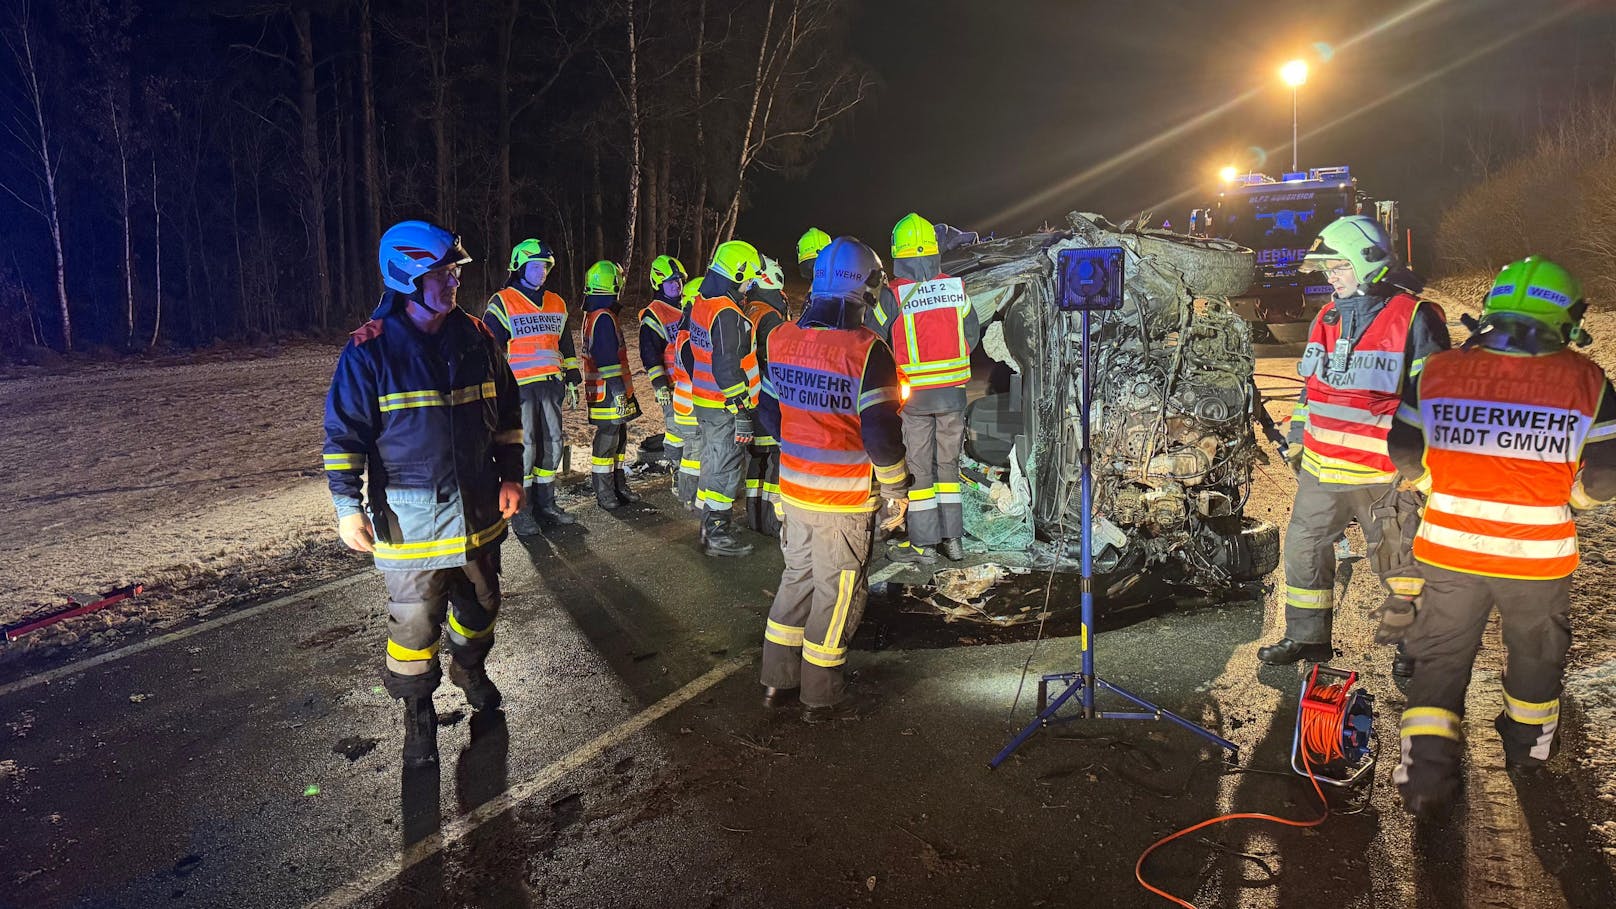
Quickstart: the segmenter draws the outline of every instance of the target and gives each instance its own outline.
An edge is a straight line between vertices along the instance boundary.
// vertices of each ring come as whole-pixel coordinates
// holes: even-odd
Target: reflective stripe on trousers
[[[463,567],[416,571],[381,571],[388,593],[388,633],[383,681],[388,693],[395,698],[430,696],[442,679],[438,653],[445,630],[451,657],[465,667],[480,666],[494,643],[494,624],[500,608],[499,549],[493,546]]]
[[[763,685],[781,688],[800,688],[800,700],[808,706],[828,706],[839,702],[846,696],[842,668],[847,658],[848,644],[861,621],[867,598],[867,569],[873,537],[874,515],[865,513],[825,513],[800,509],[787,502],[781,540],[785,566],[765,629],[761,677]]]
[[[1446,735],[1450,727],[1431,718],[1462,715],[1474,661],[1493,610],[1498,609],[1506,658],[1502,689],[1503,709],[1495,721],[1507,757],[1514,763],[1533,764],[1547,760],[1552,751],[1558,724],[1563,669],[1571,638],[1568,618],[1570,578],[1534,581],[1484,577],[1423,564],[1420,569],[1424,582],[1418,615],[1406,643],[1407,654],[1416,661],[1416,673],[1408,688],[1404,724],[1404,758],[1395,777],[1400,787],[1413,794],[1450,794],[1460,772],[1458,738]]]

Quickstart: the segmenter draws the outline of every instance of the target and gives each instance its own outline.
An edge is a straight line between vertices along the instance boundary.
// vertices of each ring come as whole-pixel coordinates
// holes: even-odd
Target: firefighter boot
[[[537,484],[533,487],[535,496],[533,507],[534,515],[538,518],[556,525],[570,525],[576,523],[576,519],[557,505],[554,485],[550,483]]]
[[[481,712],[497,709],[502,702],[502,695],[488,675],[484,666],[462,667],[458,661],[451,660],[448,671],[449,680],[464,691],[468,703],[474,711]]]
[[[536,511],[525,507],[518,510],[511,520],[511,529],[520,537],[534,536],[540,533],[540,528],[535,518]],[[544,487],[528,487],[537,496],[536,490]]]
[[[1333,646],[1327,643],[1309,643],[1299,642],[1287,637],[1258,649],[1257,656],[1263,663],[1276,666],[1291,665],[1303,660],[1316,663],[1328,662],[1334,655]]]
[[[407,767],[420,767],[436,764],[438,760],[437,739],[437,718],[432,698],[427,696],[405,698],[405,736],[403,748],[403,762]]]
[[[735,538],[732,527],[731,514],[727,511],[708,511],[704,518],[705,539],[704,552],[708,557],[739,557],[751,554],[754,547]]]
[[[948,538],[941,541],[937,549],[950,561],[958,562],[964,559],[964,552],[961,539],[957,538]]]
[[[612,475],[608,473],[591,473],[591,485],[597,500],[597,504],[604,510],[614,510],[620,507],[622,503],[618,499],[614,488]]]
[[[634,504],[641,502],[641,497],[634,493],[628,485],[626,474],[624,470],[618,468],[612,475],[615,494],[621,503],[628,504]]]

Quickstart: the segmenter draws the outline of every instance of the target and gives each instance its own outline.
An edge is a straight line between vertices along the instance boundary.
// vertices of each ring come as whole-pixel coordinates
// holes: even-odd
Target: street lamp
[[[1219,173],[1220,178],[1223,183],[1233,183],[1239,173],[1237,169],[1233,165],[1223,167]]]
[[[1279,73],[1283,81],[1292,88],[1293,106],[1293,172],[1299,171],[1299,150],[1297,89],[1307,81],[1308,66],[1305,60],[1297,59],[1286,63],[1280,68]]]

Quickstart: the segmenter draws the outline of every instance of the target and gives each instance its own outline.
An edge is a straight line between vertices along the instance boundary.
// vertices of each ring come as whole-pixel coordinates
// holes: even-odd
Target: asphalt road
[[[1241,772],[1227,772],[1218,750],[1163,722],[1081,721],[1044,731],[996,772],[986,762],[1031,715],[1038,674],[1076,666],[1074,639],[939,648],[937,638],[878,635],[852,658],[865,717],[824,729],[759,707],[755,652],[781,560],[764,540],[751,558],[716,562],[696,554],[694,524],[662,492],[616,514],[580,508],[581,525],[504,546],[507,597],[490,669],[507,696],[503,716],[470,717],[458,689],[440,689],[440,770],[400,774],[401,711],[380,689],[383,585],[373,571],[170,637],[0,686],[0,795],[6,807],[0,854],[0,906],[287,906],[1132,906],[1165,905],[1133,881],[1138,853],[1166,833],[1230,809],[1315,817],[1316,798],[1303,779],[1285,771],[1300,677],[1292,670],[1257,669],[1251,652],[1273,628],[1273,602],[1248,602],[1195,607],[1100,624],[1099,673],[1219,730],[1242,746]],[[1380,697],[1381,768],[1369,790],[1332,794],[1338,815],[1313,832],[1242,822],[1192,834],[1151,859],[1148,877],[1202,906],[1604,906],[1616,886],[1575,805],[1575,780],[1552,773],[1515,791],[1490,740],[1491,694],[1476,696],[1468,808],[1445,829],[1415,830],[1389,788],[1399,700],[1384,671],[1387,653],[1361,645],[1343,654]],[[891,622],[894,603],[872,603],[872,625]],[[1363,640],[1366,624],[1354,614],[1348,631]]]

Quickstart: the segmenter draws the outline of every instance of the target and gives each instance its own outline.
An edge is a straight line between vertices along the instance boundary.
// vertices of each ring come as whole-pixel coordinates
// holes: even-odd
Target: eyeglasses
[[[451,277],[458,280],[463,270],[463,266],[459,264],[451,265],[431,270],[425,273],[424,277],[432,278],[438,280],[444,280]]]
[[[1331,273],[1344,278],[1351,277],[1355,277],[1356,273],[1353,265],[1349,262],[1344,262],[1330,266],[1328,270]]]

